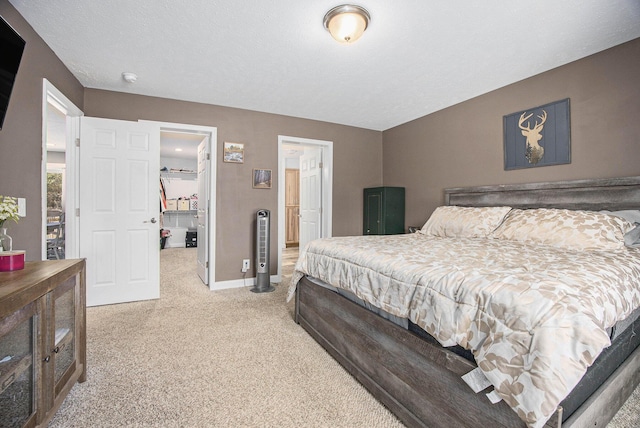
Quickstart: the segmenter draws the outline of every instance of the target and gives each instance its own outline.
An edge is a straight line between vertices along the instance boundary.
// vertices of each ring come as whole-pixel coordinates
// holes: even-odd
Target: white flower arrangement
[[[0,195],[0,228],[4,227],[5,221],[10,219],[17,223],[19,219],[18,213],[17,198],[12,197],[8,196],[4,196]]]

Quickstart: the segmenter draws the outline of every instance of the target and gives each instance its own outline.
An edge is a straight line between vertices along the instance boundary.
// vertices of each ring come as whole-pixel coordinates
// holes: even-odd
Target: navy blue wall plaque
[[[569,98],[563,100],[514,113],[504,116],[503,124],[504,128],[504,150],[505,170],[519,169],[570,163],[570,115]]]

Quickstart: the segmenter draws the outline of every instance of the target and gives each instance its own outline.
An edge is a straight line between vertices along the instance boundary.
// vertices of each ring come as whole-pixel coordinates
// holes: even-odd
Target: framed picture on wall
[[[569,98],[504,116],[503,124],[504,128],[504,152],[505,170],[528,168],[571,163],[570,138],[570,119]]]
[[[253,188],[264,189],[270,189],[272,186],[272,170],[268,169],[253,169]]]
[[[244,163],[244,143],[224,142],[223,155],[223,161],[231,163]]]

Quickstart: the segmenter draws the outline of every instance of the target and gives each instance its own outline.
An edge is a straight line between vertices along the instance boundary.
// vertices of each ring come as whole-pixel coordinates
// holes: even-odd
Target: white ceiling
[[[204,136],[200,134],[177,132],[162,131],[160,137],[160,157],[167,157],[189,159],[195,161],[197,160],[197,151],[198,145],[203,141]],[[175,150],[179,148],[179,152]]]
[[[325,121],[376,130],[384,130],[627,41],[640,37],[640,0],[468,0],[446,1],[405,0],[360,0],[356,3],[370,11],[372,22],[362,38],[352,45],[340,45],[329,36],[321,22],[326,11],[341,3],[335,0],[254,0],[111,0],[107,1],[49,0],[9,0],[34,28],[85,87],[200,102]],[[121,72],[136,72],[139,80],[132,85],[121,80]]]

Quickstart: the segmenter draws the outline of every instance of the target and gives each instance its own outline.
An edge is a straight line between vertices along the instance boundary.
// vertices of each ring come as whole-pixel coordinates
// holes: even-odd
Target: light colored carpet
[[[285,304],[286,280],[271,293],[254,294],[248,288],[211,292],[200,282],[195,272],[196,249],[166,249],[161,251],[161,296],[160,300],[87,308],[88,381],[82,384],[76,384],[52,421],[50,427],[383,427],[403,426],[385,407],[380,404],[308,335],[293,319],[293,303]],[[613,428],[640,427],[640,394],[637,388],[634,394],[608,427]]]
[[[200,281],[195,272],[195,249],[166,249],[161,251],[161,296],[160,300],[87,308],[88,381],[76,384],[52,421],[50,427],[296,427],[402,427],[401,423],[381,405],[304,331],[293,319],[293,303],[285,305],[286,285],[277,285],[275,292],[256,294],[247,288],[210,292]]]

